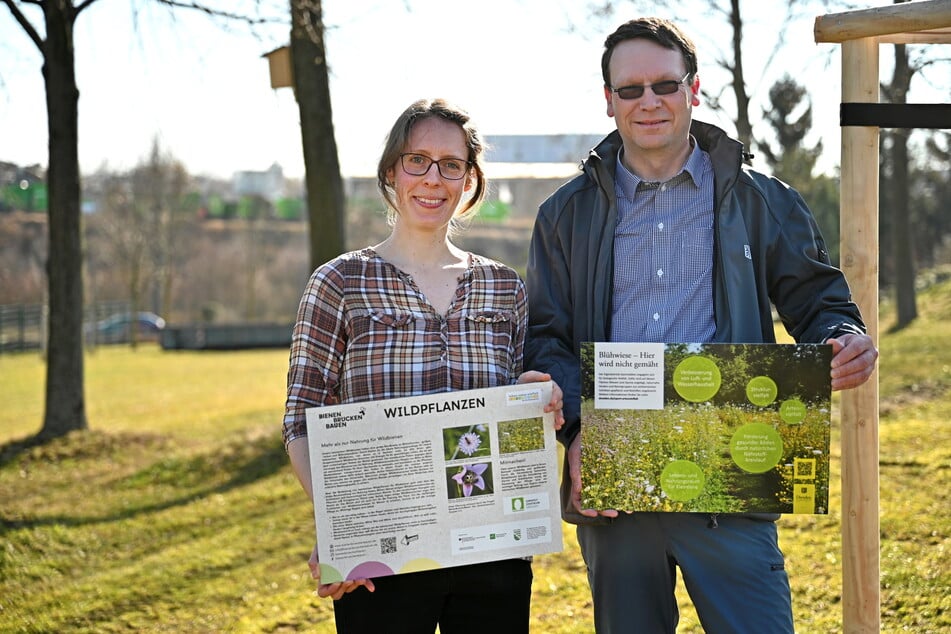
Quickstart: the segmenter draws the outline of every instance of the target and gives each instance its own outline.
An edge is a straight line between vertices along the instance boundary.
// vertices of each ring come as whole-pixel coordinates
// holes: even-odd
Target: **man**
[[[565,519],[576,524],[594,603],[597,632],[674,633],[679,616],[674,591],[678,566],[706,633],[793,633],[790,589],[775,525],[778,515],[751,514],[631,513],[580,508],[580,344],[585,341],[774,343],[771,304],[796,341],[832,344],[832,389],[847,389],[865,382],[872,373],[878,353],[868,336],[843,274],[831,265],[816,223],[800,196],[785,184],[745,167],[743,147],[716,127],[692,120],[692,108],[700,103],[696,48],[676,26],[665,20],[648,17],[623,24],[606,39],[602,65],[607,112],[618,128],[589,153],[581,174],[561,187],[540,208],[533,233],[528,266],[530,321],[525,363],[551,375],[564,389],[566,424],[558,436],[568,449],[562,490]]]

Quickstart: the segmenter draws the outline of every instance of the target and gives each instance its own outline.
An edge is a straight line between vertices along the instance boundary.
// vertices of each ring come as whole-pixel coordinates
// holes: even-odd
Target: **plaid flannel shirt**
[[[283,433],[285,445],[307,434],[305,410],[310,407],[497,386],[514,383],[522,370],[524,340],[527,321],[526,285],[512,268],[471,253],[468,268],[460,277],[449,311],[440,315],[417,288],[411,277],[368,248],[342,255],[315,270],[303,293],[291,343]]]

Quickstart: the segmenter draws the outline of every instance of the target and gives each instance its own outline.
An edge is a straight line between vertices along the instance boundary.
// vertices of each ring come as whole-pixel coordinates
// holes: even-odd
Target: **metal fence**
[[[48,307],[42,304],[13,304],[9,305],[0,305],[0,354],[43,349],[46,344],[47,315]],[[129,312],[130,303],[126,301],[105,301],[92,304],[84,309],[84,333],[95,330],[91,325],[112,315]]]
[[[163,349],[180,350],[229,350],[259,348],[289,348],[294,324],[290,323],[279,324],[271,323],[245,323],[241,324],[194,324],[166,327],[162,332],[160,341]]]

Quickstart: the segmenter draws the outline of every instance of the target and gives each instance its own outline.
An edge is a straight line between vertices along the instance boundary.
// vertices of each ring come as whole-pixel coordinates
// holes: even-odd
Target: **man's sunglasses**
[[[690,75],[689,71],[684,77],[677,81],[673,80],[668,80],[655,83],[649,85],[654,94],[660,96],[670,95],[678,91],[679,87],[684,84]],[[617,88],[611,90],[615,93],[623,100],[632,100],[642,98],[648,85],[630,85]]]

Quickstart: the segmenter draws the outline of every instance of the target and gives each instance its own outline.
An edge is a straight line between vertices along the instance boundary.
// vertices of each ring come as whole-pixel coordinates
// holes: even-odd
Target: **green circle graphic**
[[[802,423],[806,415],[806,406],[801,400],[795,398],[786,400],[781,403],[779,412],[782,420],[788,424],[798,424]]]
[[[693,462],[685,460],[677,460],[670,463],[663,469],[660,479],[662,491],[671,499],[675,501],[688,501],[694,499],[702,492],[705,482],[705,477],[700,467]]]
[[[711,359],[700,356],[691,356],[680,362],[674,371],[673,378],[673,385],[678,394],[684,399],[691,402],[702,402],[710,400],[719,390],[721,386],[721,376],[718,366]]]
[[[752,404],[760,407],[764,407],[772,403],[777,398],[778,390],[776,383],[769,376],[758,376],[753,378],[747,383],[746,390],[746,395],[748,399]]]
[[[783,447],[781,435],[771,426],[763,423],[749,423],[738,428],[731,439],[730,446],[730,452],[734,462],[742,469],[750,473],[765,473],[777,465],[783,453]]]
[[[344,581],[344,578],[338,569],[328,564],[321,563],[319,564],[320,572],[320,583],[335,583]]]

